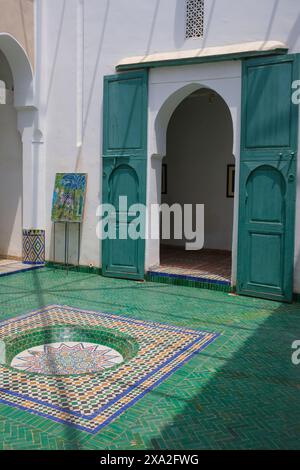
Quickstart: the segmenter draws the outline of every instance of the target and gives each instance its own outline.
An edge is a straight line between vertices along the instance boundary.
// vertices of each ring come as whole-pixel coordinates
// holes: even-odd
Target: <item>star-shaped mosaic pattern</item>
[[[50,375],[70,375],[96,372],[113,367],[123,362],[123,357],[115,350],[95,344],[83,343],[59,343],[53,344],[45,345],[27,350],[17,355],[12,362],[11,366],[24,371]]]

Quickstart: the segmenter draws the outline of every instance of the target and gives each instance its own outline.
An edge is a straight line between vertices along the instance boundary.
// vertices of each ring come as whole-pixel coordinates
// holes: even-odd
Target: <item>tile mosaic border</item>
[[[45,267],[43,264],[39,265],[30,265],[26,263],[22,263],[24,264],[24,269],[18,269],[14,271],[0,273],[0,277],[4,277],[11,276],[17,274],[33,271],[44,268]]]
[[[227,281],[218,280],[202,277],[200,277],[163,272],[155,271],[149,271],[146,276],[146,280],[149,282],[155,282],[174,285],[178,285],[188,287],[193,287],[207,289],[215,290],[225,292],[231,292],[233,289],[231,282]]]
[[[186,274],[182,274],[170,273],[162,271],[150,271],[147,273],[153,276],[164,277],[164,276],[172,278],[188,280],[196,281],[204,283],[208,283],[222,285],[230,286],[231,285],[230,281],[227,281],[215,279],[209,277],[188,275]]]
[[[165,331],[171,333],[182,334],[192,338],[192,341],[182,348],[177,349],[176,353],[161,363],[140,380],[136,381],[128,389],[127,387],[112,400],[89,415],[61,407],[18,393],[0,387],[0,403],[15,407],[46,418],[95,434],[125,411],[175,372],[195,355],[199,353],[219,337],[220,333],[201,331],[174,326],[164,323],[144,321],[111,313],[97,312],[68,306],[50,305],[50,306],[1,322],[0,328],[29,319],[57,310],[65,310],[70,313],[89,315],[100,318],[111,319],[115,321],[147,329]],[[74,420],[78,419],[78,422],[71,422],[66,418],[73,416]],[[39,405],[39,409],[34,408],[34,405]],[[56,416],[54,412],[61,415]],[[26,404],[22,403],[22,399]]]

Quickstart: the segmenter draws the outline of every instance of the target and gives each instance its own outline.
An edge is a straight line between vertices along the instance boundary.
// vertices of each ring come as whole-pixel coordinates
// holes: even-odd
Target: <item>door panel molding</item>
[[[260,58],[245,61],[243,65],[243,89],[240,182],[240,197],[238,251],[237,292],[241,294],[283,301],[292,301],[293,289],[295,222],[299,112],[298,106],[292,103],[292,82],[299,78],[299,54],[295,54],[282,57]]]
[[[103,202],[113,205],[116,210],[116,215],[108,220],[111,228],[116,230],[117,236],[115,240],[105,239],[102,243],[102,271],[104,276],[114,277],[138,280],[144,279],[145,259],[145,242],[143,238],[137,240],[123,239],[119,228],[123,228],[128,234],[128,228],[134,221],[134,214],[126,213],[126,220],[118,205],[120,196],[127,196],[129,208],[132,204],[146,204],[147,144],[148,87],[148,71],[136,71],[131,73],[108,76],[104,78],[104,122],[103,129],[104,133],[103,140]]]

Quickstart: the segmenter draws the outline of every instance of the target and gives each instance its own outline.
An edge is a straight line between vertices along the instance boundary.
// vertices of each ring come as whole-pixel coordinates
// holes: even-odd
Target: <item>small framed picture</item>
[[[162,164],[162,194],[167,194],[167,164]]]
[[[235,194],[235,165],[227,165],[227,198],[233,198]]]

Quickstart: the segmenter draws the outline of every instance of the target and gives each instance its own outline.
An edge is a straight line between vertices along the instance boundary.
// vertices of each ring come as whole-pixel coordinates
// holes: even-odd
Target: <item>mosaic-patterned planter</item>
[[[23,263],[31,265],[40,265],[45,263],[45,231],[43,230],[23,229]]]

